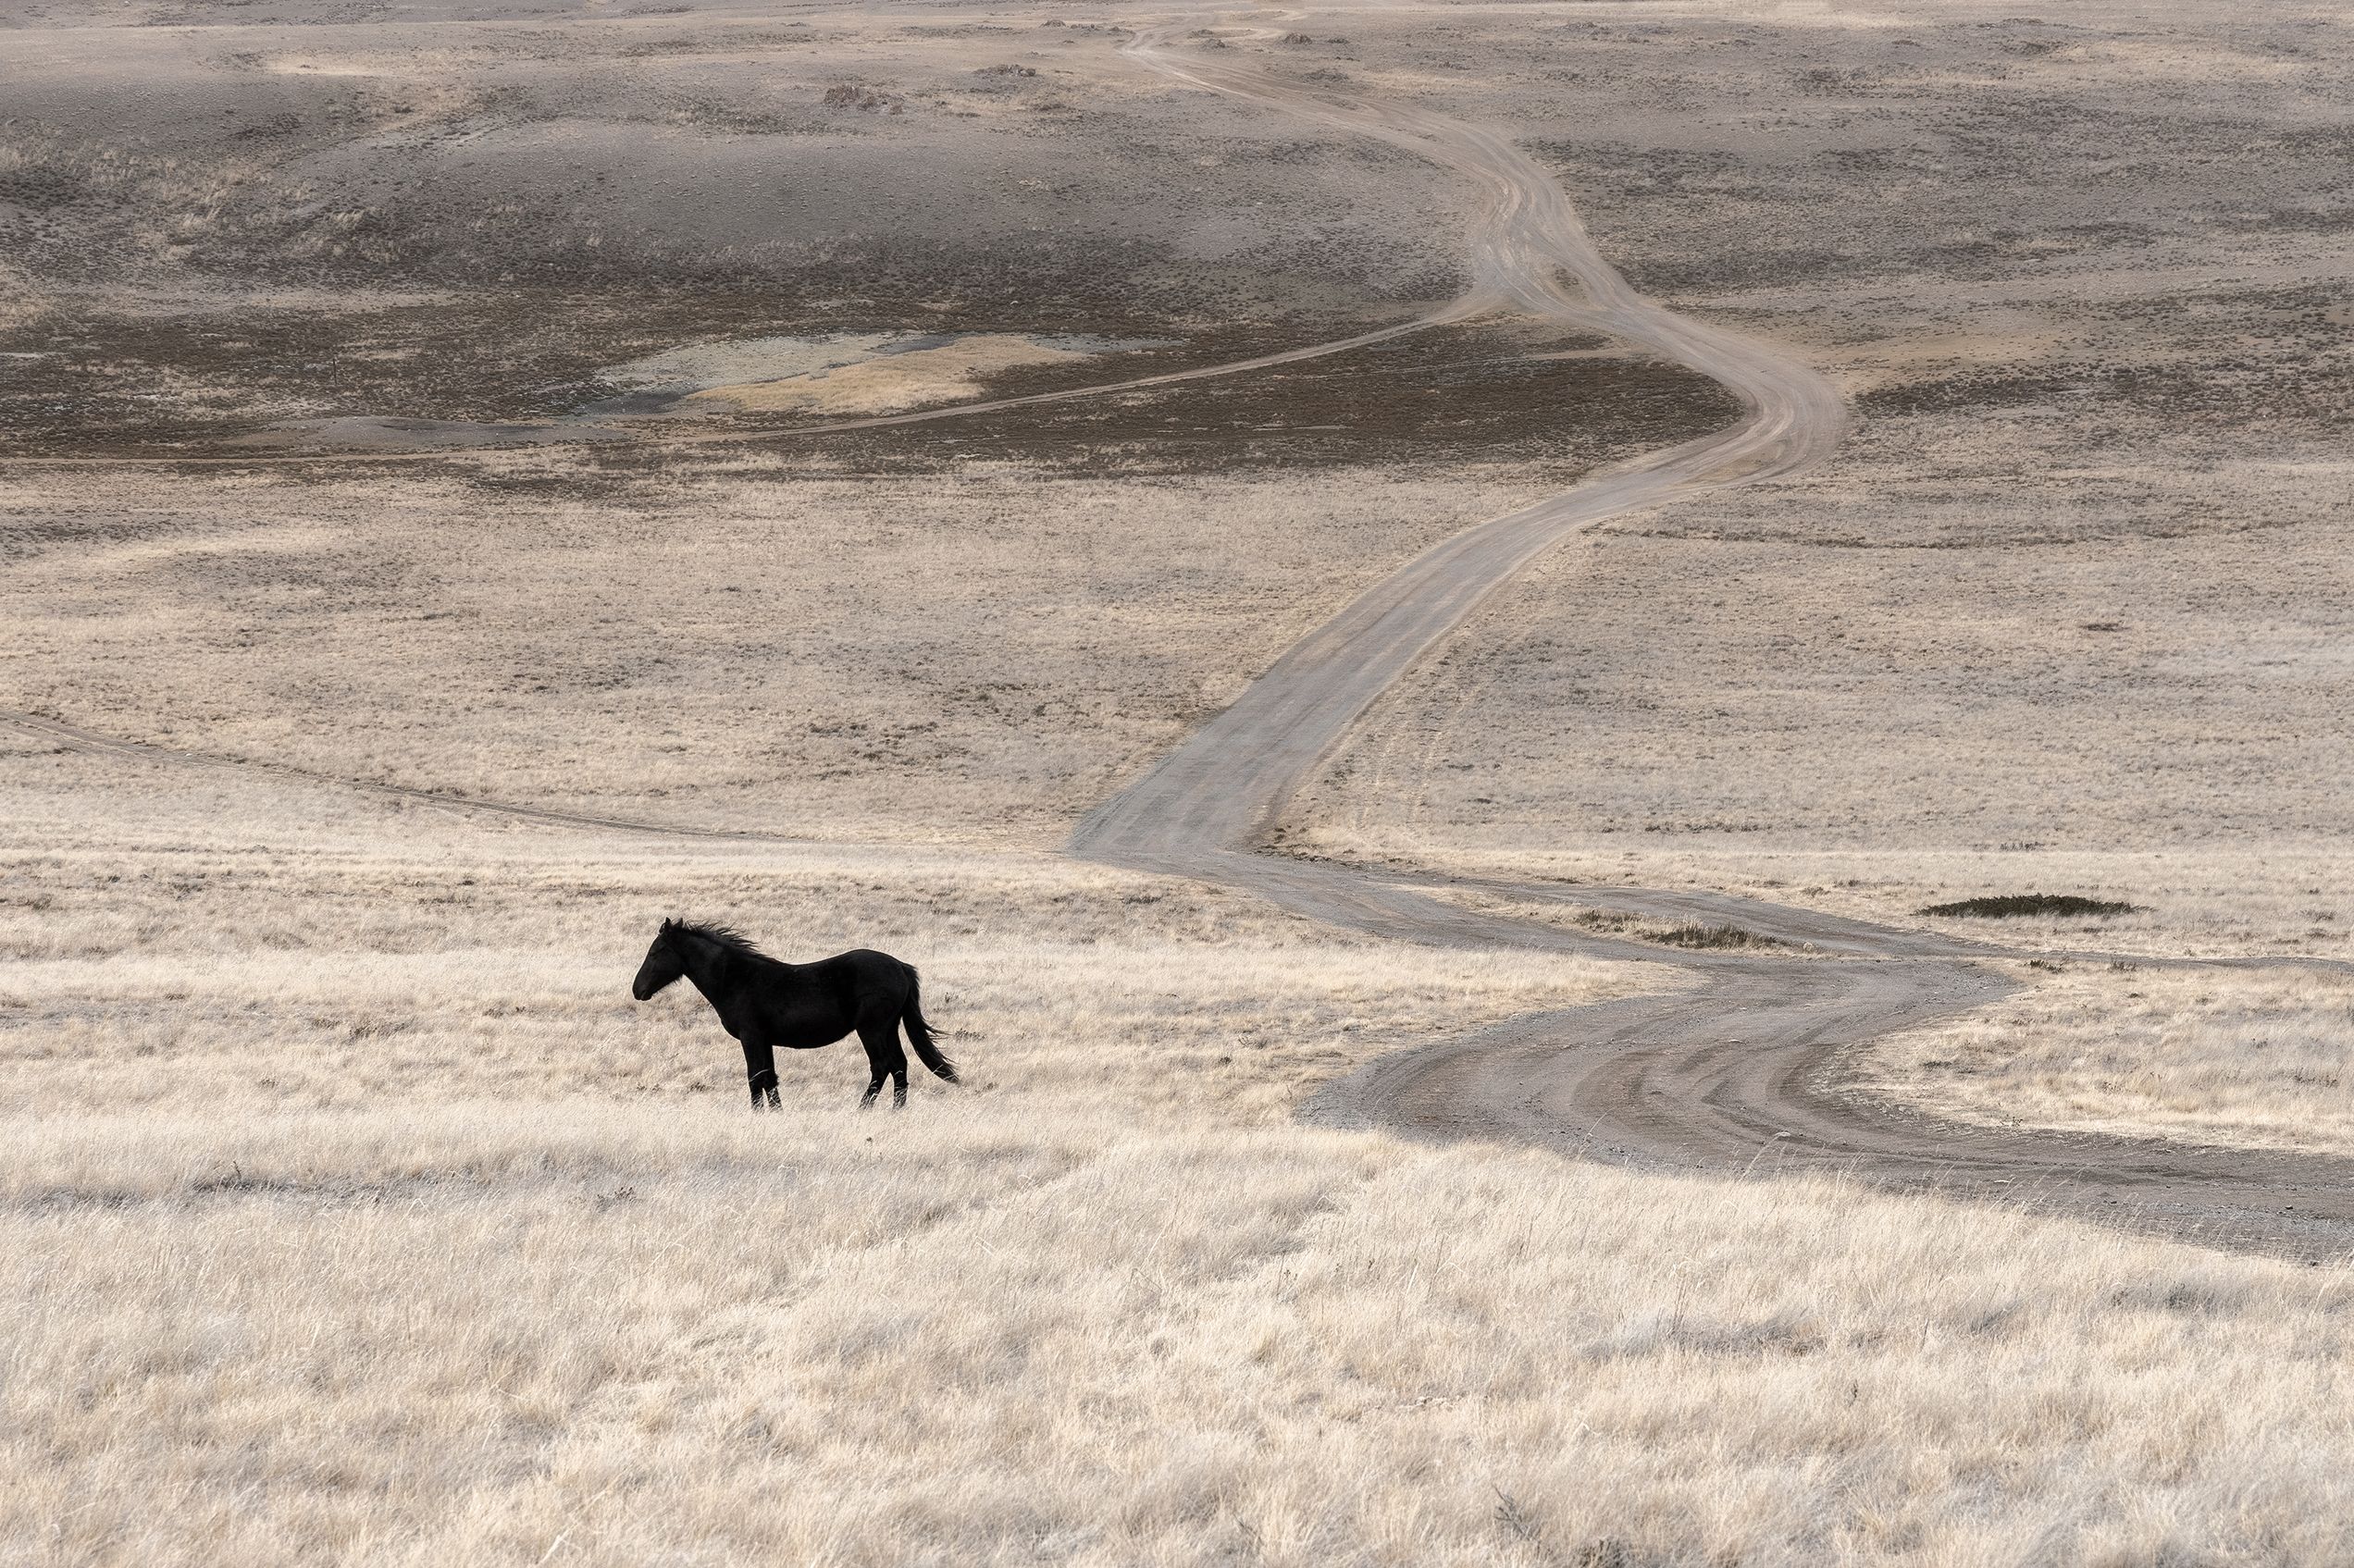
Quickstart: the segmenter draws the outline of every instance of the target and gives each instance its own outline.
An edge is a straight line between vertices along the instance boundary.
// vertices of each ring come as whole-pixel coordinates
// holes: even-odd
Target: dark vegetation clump
[[[1658,932],[1654,939],[1663,945],[1684,948],[1713,949],[1734,949],[1786,946],[1777,939],[1728,925],[1708,925],[1687,923]]]
[[[2026,894],[1978,897],[1927,907],[1917,912],[1925,916],[1999,919],[2035,916],[2080,917],[2106,917],[2137,912],[2142,907],[2127,902],[2090,898],[2073,895]]]
[[[1581,926],[1599,932],[1628,935],[1635,939],[1680,948],[1729,949],[1780,947],[1790,945],[1778,939],[1724,924],[1712,925],[1691,922],[1666,928],[1654,926],[1636,916],[1617,911],[1587,909],[1575,912],[1572,918]]]
[[[824,106],[834,108],[850,108],[868,113],[881,112],[895,115],[902,114],[904,105],[897,97],[862,84],[845,82],[828,87],[822,97]]]

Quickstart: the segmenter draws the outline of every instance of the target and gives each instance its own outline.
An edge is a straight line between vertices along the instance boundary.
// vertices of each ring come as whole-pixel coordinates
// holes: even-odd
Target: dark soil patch
[[[1927,907],[1917,912],[1924,916],[1998,919],[2039,916],[2074,917],[2106,917],[2137,912],[2143,907],[2127,902],[2098,899],[2071,895],[2026,894],[2022,895],[1984,896]]]
[[[2354,378],[2299,366],[2285,354],[2269,364],[2246,355],[2238,362],[2195,368],[2108,364],[2062,366],[2027,373],[1995,371],[1873,389],[1855,400],[1858,411],[1867,416],[1965,413],[2030,406],[2060,407],[2089,419],[2110,415],[2118,406],[2175,421],[2249,423],[2261,418],[2269,429],[2317,434],[2342,431],[2354,417]]]
[[[280,421],[355,415],[493,424],[545,422],[619,391],[599,370],[675,344],[720,339],[874,331],[1047,333],[1169,340],[1168,346],[1013,372],[987,382],[985,399],[1128,380],[1265,355],[1364,330],[1365,321],[1255,324],[1202,333],[1186,322],[1108,314],[1077,318],[1062,309],[946,312],[849,302],[820,313],[775,292],[633,291],[627,294],[503,289],[366,312],[287,311],[159,318],[85,315],[20,329],[0,346],[33,357],[0,362],[0,450],[14,455],[137,456],[227,454],[225,442]],[[801,438],[762,435],[826,421],[818,416],[741,416],[733,422],[754,444],[667,450],[666,463],[727,461],[747,451],[849,472],[925,472],[977,459],[1019,461],[1069,473],[1173,473],[1398,463],[1509,461],[1579,469],[1624,446],[1671,444],[1721,426],[1739,411],[1715,385],[1679,369],[1626,359],[1578,357],[1597,345],[1535,324],[1504,323],[1419,332],[1342,355],[1159,389],[916,425]],[[665,424],[648,420],[644,440],[612,445],[661,452]],[[635,470],[647,460],[608,449],[593,462]],[[731,427],[721,421],[679,421],[679,434]]]
[[[1403,463],[1507,462],[1576,473],[1626,448],[1672,445],[1720,427],[1739,415],[1737,403],[1711,382],[1679,368],[1632,360],[1549,357],[1570,346],[1552,333],[1507,325],[1429,330],[1327,358],[1115,396],[1014,409],[950,421],[812,438],[810,446],[858,469],[898,472],[945,468],[973,458],[1022,461],[1069,473],[1162,475]],[[1257,357],[1289,346],[1286,334],[1249,329],[1200,336],[1177,348],[1106,357],[1082,372],[1086,382],[1134,378],[1175,369]],[[1059,370],[1012,374],[990,384],[993,398],[1050,389],[1073,378]]]
[[[0,350],[34,357],[0,360],[0,449],[15,453],[162,455],[182,448],[195,452],[286,418],[358,415],[499,424],[543,422],[623,390],[600,378],[601,369],[681,344],[719,339],[873,331],[1068,331],[1069,315],[1043,306],[1033,315],[923,311],[905,298],[849,298],[816,310],[799,290],[639,288],[624,290],[517,288],[463,291],[440,300],[372,310],[276,310],[159,317],[81,312],[0,335]],[[1118,337],[1173,336],[1168,324],[1109,316],[1100,329]]]

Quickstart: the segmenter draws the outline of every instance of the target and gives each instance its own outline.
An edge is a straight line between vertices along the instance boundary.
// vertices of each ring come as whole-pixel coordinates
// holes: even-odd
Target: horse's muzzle
[[[640,983],[634,982],[632,988],[632,994],[635,1000],[642,1002],[650,999],[650,992]]]

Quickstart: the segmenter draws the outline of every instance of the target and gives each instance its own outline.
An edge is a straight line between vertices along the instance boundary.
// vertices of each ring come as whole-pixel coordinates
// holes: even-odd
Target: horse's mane
[[[675,919],[668,922],[672,929],[703,938],[737,953],[753,957],[769,958],[751,941],[731,927],[716,923],[702,923]]]

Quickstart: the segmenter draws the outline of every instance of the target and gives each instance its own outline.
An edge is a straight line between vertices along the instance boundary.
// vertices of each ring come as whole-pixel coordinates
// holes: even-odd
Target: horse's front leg
[[[757,1113],[764,1108],[781,1108],[778,1077],[774,1069],[773,1046],[766,1043],[756,1044],[747,1040],[743,1044],[752,1109]]]

